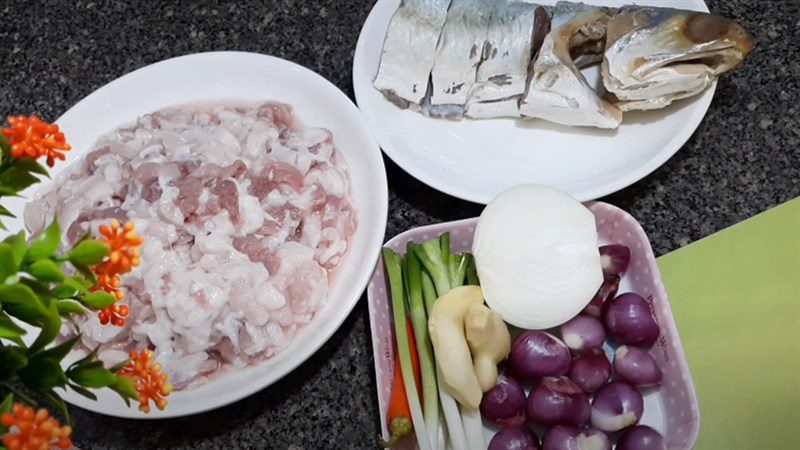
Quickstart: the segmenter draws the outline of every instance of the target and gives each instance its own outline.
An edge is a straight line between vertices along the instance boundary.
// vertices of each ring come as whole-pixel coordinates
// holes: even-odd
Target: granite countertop
[[[351,65],[358,34],[374,0],[301,0],[214,2],[142,1],[51,1],[21,2],[2,0],[0,46],[0,114],[37,113],[52,121],[87,94],[125,73],[169,57],[210,50],[240,50],[274,55],[299,63],[329,79],[352,98]],[[630,212],[642,223],[658,255],[668,252],[800,195],[800,123],[798,110],[800,69],[795,48],[800,39],[800,1],[774,1],[766,8],[759,0],[708,0],[711,10],[737,21],[753,33],[759,43],[742,68],[722,78],[708,114],[684,148],[646,179],[604,199]],[[76,444],[81,448],[290,448],[295,449],[370,448],[379,429],[366,299],[362,299],[338,332],[310,359],[274,385],[233,405],[189,418],[160,421],[120,420],[72,408]],[[411,227],[479,215],[482,207],[441,194],[415,180],[387,159],[390,197],[387,239]]]

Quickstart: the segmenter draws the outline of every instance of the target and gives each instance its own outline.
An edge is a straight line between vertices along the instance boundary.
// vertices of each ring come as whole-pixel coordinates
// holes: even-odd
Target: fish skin
[[[465,116],[476,119],[482,118],[519,117],[519,101],[526,88],[529,77],[529,70],[549,29],[550,18],[545,9],[538,5],[518,0],[502,0],[495,4],[481,64],[478,69],[477,80],[467,104]],[[517,30],[511,33],[507,32],[509,28]],[[511,48],[500,53],[498,49]]]
[[[662,108],[679,99],[695,95],[703,91],[720,75],[737,67],[753,48],[752,38],[741,26],[727,19],[712,14],[666,8],[627,6],[622,9],[619,15],[609,22],[606,49],[601,69],[604,87],[618,99],[616,105],[623,111]]]
[[[482,59],[477,71],[477,79],[470,97],[470,101],[484,101],[504,99],[524,92],[528,68],[533,50],[534,26],[538,5],[517,0],[498,0],[492,3],[492,10],[487,33],[487,37],[482,53]]]
[[[429,77],[434,61],[436,48],[451,0],[403,0],[391,19],[384,42],[378,72],[373,82],[374,87],[383,93],[388,100],[403,108],[407,108],[414,104],[420,105],[425,95]]]
[[[613,105],[599,97],[581,73],[571,54],[573,46],[587,51],[600,45],[594,41],[605,41],[605,25],[617,11],[611,8],[596,7],[580,3],[558,2],[553,12],[551,30],[545,38],[536,60],[533,64],[530,80],[525,94],[520,102],[520,112],[523,117],[538,118],[570,126],[592,126],[602,128],[618,128],[622,118],[622,112]],[[578,62],[584,63],[592,57],[586,57]]]
[[[480,0],[452,0],[436,49],[436,54],[431,74],[433,88],[430,100],[431,105],[465,105],[476,79],[477,69],[481,59],[493,3]]]

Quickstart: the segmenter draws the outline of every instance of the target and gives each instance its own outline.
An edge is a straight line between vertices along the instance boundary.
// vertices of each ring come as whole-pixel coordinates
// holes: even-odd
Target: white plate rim
[[[701,95],[694,105],[695,109],[690,119],[664,147],[647,162],[614,181],[586,190],[570,193],[580,201],[595,200],[623,189],[646,177],[670,159],[689,140],[701,123],[709,108],[718,84],[715,80]],[[373,131],[375,137],[384,153],[401,168],[418,180],[439,191],[458,198],[480,204],[488,204],[495,194],[477,193],[457,184],[445,182],[442,178],[417,169],[415,161],[407,156],[403,151],[395,147],[394,143],[384,135]],[[367,41],[368,27],[375,27],[378,8],[389,4],[391,0],[376,0],[361,30],[354,54],[352,73],[354,94],[361,113],[368,116],[361,104],[366,94],[366,89],[374,89],[371,79],[364,80],[358,70],[364,63]],[[699,0],[698,7],[702,4],[702,11],[709,12],[708,7],[703,0]]]
[[[349,287],[343,297],[346,301],[339,302],[332,320],[322,323],[313,319],[314,328],[307,326],[303,331],[314,333],[315,337],[309,347],[297,348],[294,342],[274,357],[244,368],[236,372],[254,372],[270,361],[280,358],[283,365],[272,372],[264,374],[258,383],[236,385],[236,389],[225,391],[225,395],[213,396],[194,408],[182,408],[179,402],[173,400],[179,394],[188,395],[201,394],[204,389],[233,374],[228,374],[195,389],[174,392],[168,399],[170,403],[165,410],[152,409],[147,415],[137,411],[137,403],[132,401],[130,409],[113,393],[106,389],[97,390],[98,401],[92,401],[70,390],[58,391],[65,401],[80,408],[105,415],[130,419],[151,420],[189,416],[220,408],[245,398],[272,385],[293,371],[318,351],[342,325],[362,296],[371,277],[374,263],[379,257],[384,238],[388,216],[388,181],[378,145],[364,119],[351,99],[331,82],[315,72],[296,63],[274,56],[250,52],[230,51],[213,51],[188,54],[167,59],[150,64],[123,75],[100,87],[79,101],[60,116],[54,123],[61,125],[90,103],[111,93],[125,84],[156,71],[168,70],[171,65],[194,60],[198,63],[212,61],[216,63],[256,58],[273,65],[313,78],[319,86],[337,97],[338,108],[342,108],[358,134],[369,141],[369,148],[364,151],[369,157],[379,183],[374,187],[379,201],[378,205],[359,205],[357,211],[360,224],[367,213],[378,221],[370,234],[363,236],[371,264],[360,261],[355,265],[363,267],[347,280],[338,279],[336,283],[346,282]],[[21,193],[27,200],[46,182],[32,186]],[[78,357],[74,351],[65,358],[65,363]],[[21,324],[23,328],[32,329],[26,324]],[[203,97],[199,95],[197,101],[203,101]],[[331,309],[330,303],[322,307]],[[212,96],[207,101],[218,100]],[[100,134],[110,131],[103,129]],[[166,103],[162,107],[172,106]],[[337,272],[336,277],[343,275]]]

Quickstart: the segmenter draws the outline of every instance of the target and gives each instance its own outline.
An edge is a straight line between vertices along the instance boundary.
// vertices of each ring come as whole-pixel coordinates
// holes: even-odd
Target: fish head
[[[608,22],[606,46],[602,71],[606,87],[621,100],[658,100],[660,108],[675,99],[687,97],[703,90],[715,80],[717,76],[736,67],[753,48],[753,40],[744,28],[732,21],[713,14],[664,8],[628,8]]]

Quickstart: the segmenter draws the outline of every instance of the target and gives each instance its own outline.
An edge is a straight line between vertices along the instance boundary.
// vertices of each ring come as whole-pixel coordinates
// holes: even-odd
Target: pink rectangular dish
[[[591,202],[587,204],[595,217],[601,245],[612,243],[627,245],[631,250],[631,263],[622,281],[619,292],[636,292],[649,300],[661,329],[661,335],[651,351],[665,373],[662,386],[644,391],[645,409],[641,422],[660,431],[665,438],[669,449],[689,449],[693,446],[699,431],[700,419],[696,393],[651,246],[642,228],[634,218],[615,206],[600,202]],[[382,261],[378,262],[368,287],[368,300],[376,375],[379,407],[383,436],[387,437],[385,414],[390,394],[394,368],[394,339],[391,309]],[[446,232],[451,232],[451,244],[455,252],[470,251],[477,218],[413,228],[391,239],[385,245],[403,254],[408,241],[420,243]],[[493,426],[484,425],[487,441],[496,430]],[[406,448],[413,446],[413,440],[405,440]]]

